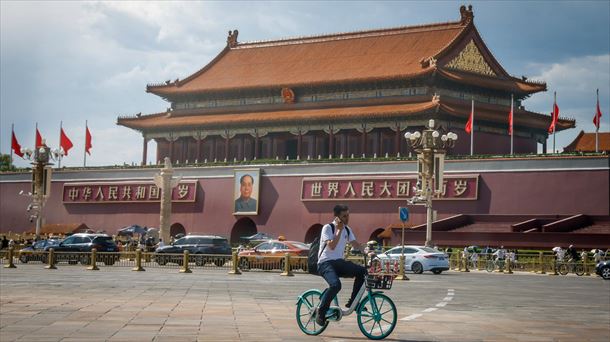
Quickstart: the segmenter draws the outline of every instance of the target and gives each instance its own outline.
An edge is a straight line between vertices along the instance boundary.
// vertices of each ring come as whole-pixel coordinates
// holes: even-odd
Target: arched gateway
[[[257,233],[257,227],[253,220],[247,217],[243,217],[236,221],[231,231],[230,242],[232,244],[239,244],[241,236],[250,236]]]
[[[305,243],[312,243],[315,238],[320,236],[321,232],[323,226],[322,225],[318,223],[311,226],[310,227],[307,231],[304,240]]]
[[[179,234],[186,235],[186,232],[184,226],[180,223],[175,223],[170,226],[170,236],[174,237]]]

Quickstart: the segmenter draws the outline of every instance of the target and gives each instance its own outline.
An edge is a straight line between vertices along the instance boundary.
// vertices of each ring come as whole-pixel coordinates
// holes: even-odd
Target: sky
[[[556,149],[560,150],[571,142],[581,130],[594,133],[595,90],[599,89],[601,110],[603,114],[601,131],[610,131],[610,1],[475,1],[468,3],[452,1],[321,1],[229,2],[163,1],[159,2],[97,1],[2,1],[0,8],[0,153],[10,154],[11,124],[22,147],[34,147],[35,123],[51,148],[59,147],[59,123],[75,145],[61,161],[62,166],[83,166],[86,121],[93,137],[91,155],[86,157],[87,166],[138,164],[142,158],[142,136],[138,132],[115,124],[119,116],[162,112],[171,105],[157,96],[145,92],[146,85],[189,76],[211,61],[225,47],[228,30],[238,29],[240,42],[363,30],[459,20],[459,5],[473,4],[476,26],[485,42],[496,58],[510,74],[547,82],[548,91],[536,94],[523,102],[527,110],[543,113],[550,113],[555,90],[561,117],[576,118],[576,128],[557,133]],[[148,144],[148,161],[155,160],[156,143]],[[15,155],[15,166],[26,167],[30,163]]]

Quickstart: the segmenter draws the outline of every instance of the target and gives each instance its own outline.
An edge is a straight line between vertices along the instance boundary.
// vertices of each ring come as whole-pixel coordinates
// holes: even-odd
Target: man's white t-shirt
[[[333,251],[329,246],[323,247],[326,245],[326,241],[334,239],[335,233],[337,228],[335,228],[334,232],[329,223],[322,228],[320,243],[320,247],[321,254],[319,254],[318,263],[319,264],[325,261],[331,260],[342,259],[344,254],[345,247],[347,243],[356,240],[351,227],[348,234],[348,229],[343,228],[340,239]]]

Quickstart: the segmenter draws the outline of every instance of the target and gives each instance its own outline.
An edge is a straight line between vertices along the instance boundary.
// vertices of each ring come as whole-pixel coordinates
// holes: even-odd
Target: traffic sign
[[[408,221],[409,219],[409,212],[407,207],[399,207],[399,213],[400,219],[403,223]]]

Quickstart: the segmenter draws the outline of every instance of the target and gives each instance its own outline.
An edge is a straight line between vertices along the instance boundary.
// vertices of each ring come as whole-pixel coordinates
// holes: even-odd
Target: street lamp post
[[[418,168],[418,178],[417,183],[414,189],[415,195],[407,202],[417,205],[425,205],[426,209],[426,246],[432,247],[432,199],[434,195],[442,193],[443,187],[443,182],[444,162],[446,151],[454,146],[457,139],[457,134],[450,132],[442,134],[435,128],[435,122],[431,119],[428,123],[428,127],[421,132],[407,132],[404,136],[407,141],[417,154]]]
[[[32,199],[31,203],[27,206],[27,211],[30,215],[30,222],[36,221],[36,240],[40,240],[40,235],[43,218],[43,209],[47,199],[49,198],[51,191],[52,164],[49,160],[58,160],[65,154],[61,149],[53,150],[47,146],[43,139],[42,146],[37,147],[33,150],[25,147],[21,151],[26,159],[31,161],[33,166],[32,171],[32,181],[31,192],[24,194],[22,190],[19,194],[28,196]]]

